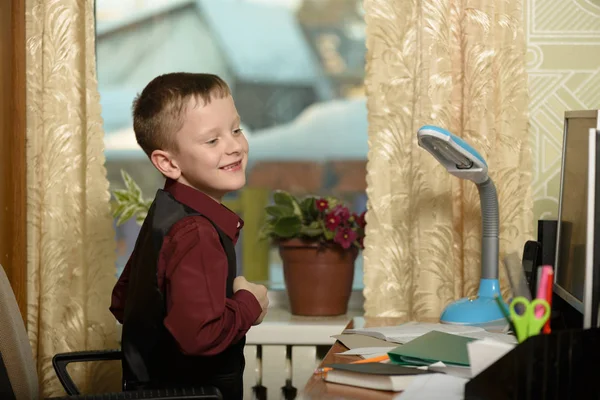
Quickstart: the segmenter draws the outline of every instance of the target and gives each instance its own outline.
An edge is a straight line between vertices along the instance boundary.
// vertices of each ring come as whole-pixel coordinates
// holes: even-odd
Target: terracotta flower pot
[[[332,316],[346,314],[354,275],[354,264],[359,250],[354,247],[345,250],[339,245],[323,246],[318,243],[296,239],[291,239],[279,242],[279,252],[283,262],[284,277],[292,314],[306,316]]]

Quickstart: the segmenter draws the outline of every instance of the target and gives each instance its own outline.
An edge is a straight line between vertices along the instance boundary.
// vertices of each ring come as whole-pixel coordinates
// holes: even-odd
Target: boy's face
[[[245,169],[247,164],[248,148],[248,143],[240,127],[240,119],[232,97],[228,96],[224,98],[212,98],[210,103],[205,105],[197,104],[195,99],[191,99],[184,116],[184,122],[181,130],[175,134],[175,142],[177,150],[169,153],[170,161],[174,168],[170,177],[182,183],[197,189],[219,201],[226,193],[240,189],[246,184]]]

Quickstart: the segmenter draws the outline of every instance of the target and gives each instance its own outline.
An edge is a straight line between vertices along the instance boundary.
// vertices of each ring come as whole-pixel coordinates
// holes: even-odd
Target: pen
[[[350,363],[353,364],[371,363],[385,361],[389,359],[389,357],[386,353],[386,355],[379,356],[366,359],[358,360]],[[317,368],[314,373],[315,374],[324,374],[333,369],[329,367],[320,367],[322,368]]]
[[[550,280],[551,273],[553,275],[552,267],[547,265],[541,267],[541,276],[537,290],[537,294],[536,298],[541,299],[548,301],[547,295],[548,291],[548,285],[553,283]],[[535,315],[539,318],[543,315],[544,311],[542,307],[538,307],[535,311]]]
[[[508,312],[504,306],[499,296],[495,296],[495,300],[502,313],[506,320],[509,325],[511,331],[516,334],[516,331],[514,325],[510,316]]]
[[[546,300],[548,303],[550,307],[550,312],[551,310],[552,303],[553,285],[553,271],[551,268],[548,272],[548,276],[546,288]],[[549,317],[546,323],[543,328],[543,333],[546,334],[550,334],[551,332],[550,321],[551,318]]]

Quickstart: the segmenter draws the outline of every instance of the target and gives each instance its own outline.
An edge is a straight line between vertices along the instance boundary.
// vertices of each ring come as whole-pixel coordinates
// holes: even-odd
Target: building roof
[[[221,0],[196,0],[212,31],[218,39],[237,76],[243,80],[268,83],[288,83],[313,85],[317,77],[319,64],[310,47],[292,10],[284,7],[261,3]]]
[[[248,138],[250,150],[249,162],[272,160],[293,160],[316,161],[350,159],[366,159],[368,151],[368,128],[366,98],[339,99],[312,105],[305,109],[293,122],[262,130],[255,130],[252,136]]]
[[[153,19],[189,7],[196,10],[207,24],[229,62],[233,74],[239,79],[256,83],[283,83],[303,85],[314,85],[321,71],[319,61],[313,53],[292,10],[288,8],[271,4],[230,0],[175,0],[147,10],[128,15],[117,21],[105,22],[99,21],[97,25],[98,41],[111,40],[119,31],[129,29],[139,24],[153,24]]]

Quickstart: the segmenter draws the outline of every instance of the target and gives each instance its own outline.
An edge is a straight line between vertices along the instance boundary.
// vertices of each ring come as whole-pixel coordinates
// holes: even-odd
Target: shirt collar
[[[196,189],[171,179],[167,179],[164,188],[164,190],[173,195],[176,200],[184,204],[207,217],[211,220],[228,236],[235,242],[237,240],[240,230],[244,224],[243,220],[234,212],[222,204],[216,201],[207,195]]]

